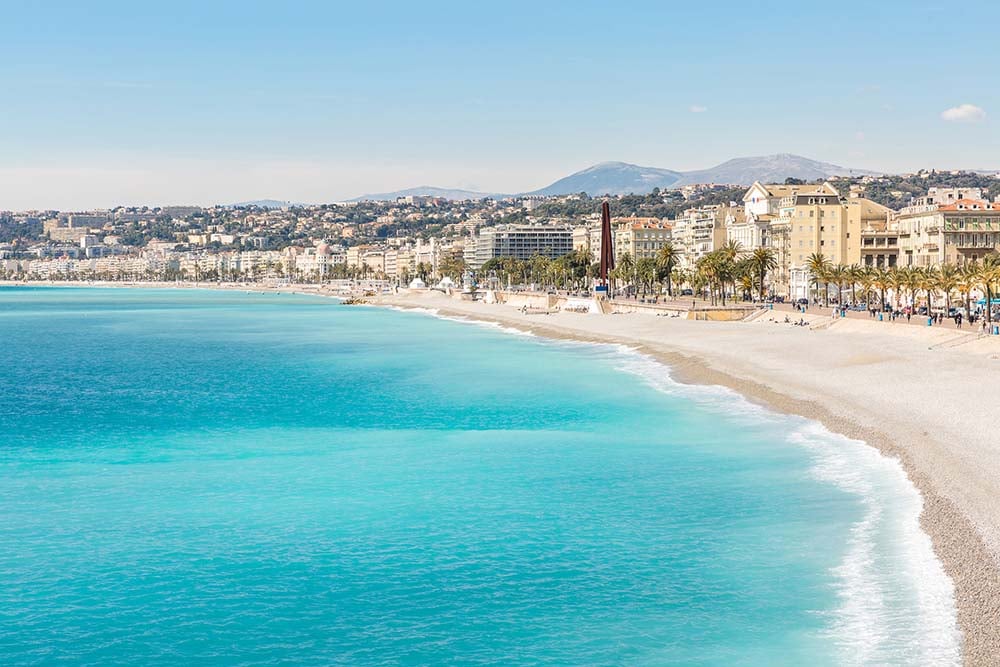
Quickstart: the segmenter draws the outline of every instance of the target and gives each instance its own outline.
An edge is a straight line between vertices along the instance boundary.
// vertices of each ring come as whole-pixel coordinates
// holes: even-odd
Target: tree
[[[867,307],[871,310],[871,292],[876,286],[878,279],[878,269],[866,267],[859,267],[859,272],[857,276],[857,280],[863,290],[864,301]]]
[[[638,283],[641,285],[644,296],[650,291],[657,278],[657,261],[651,258],[641,258],[636,262],[635,273]]]
[[[657,255],[657,262],[658,268],[662,275],[666,278],[668,295],[672,297],[672,274],[679,258],[679,254],[674,245],[670,242],[666,242],[661,248]]]
[[[845,269],[845,276],[851,288],[852,304],[857,306],[857,287],[864,284],[867,274],[866,270],[858,264],[853,264]],[[867,293],[865,299],[867,303]]]
[[[824,283],[825,288],[824,293],[824,301],[825,305],[829,305],[828,297],[829,275],[832,265],[829,259],[821,253],[814,252],[807,258],[806,267],[812,279],[812,281],[817,291],[821,282]]]
[[[960,270],[954,265],[946,263],[939,268],[937,279],[937,289],[944,293],[946,302],[945,309],[946,314],[951,312],[951,294],[958,288],[961,276]]]
[[[927,303],[927,311],[928,317],[931,313],[933,302],[933,293],[937,290],[940,280],[940,273],[937,267],[926,267],[918,270],[918,279],[917,283],[921,289],[925,290]]]
[[[997,283],[1000,282],[1000,254],[994,253],[990,253],[983,258],[982,262],[978,267],[976,275],[978,283],[983,289],[985,296],[986,319],[988,324],[992,324],[992,301]]]
[[[765,297],[765,282],[768,272],[777,269],[778,265],[774,250],[768,247],[757,247],[752,253],[749,258],[749,266],[753,275],[758,279],[759,296],[762,301]]]
[[[428,277],[432,270],[431,265],[425,262],[420,262],[415,266],[416,273],[419,278],[426,283]]]
[[[833,265],[828,272],[828,281],[833,282],[837,289],[837,299],[839,304],[843,305],[844,301],[843,295],[844,289],[844,285],[848,280],[847,271],[846,267],[839,265]]]
[[[897,271],[901,287],[909,291],[911,312],[916,305],[916,296],[917,290],[921,288],[922,282],[922,277],[918,267],[905,267]]]
[[[964,297],[965,313],[967,318],[971,311],[971,292],[975,289],[978,284],[978,265],[974,262],[970,262],[961,267],[956,287],[961,292]]]
[[[617,265],[615,269],[615,272],[619,278],[627,283],[631,283],[634,278],[635,263],[630,253],[624,251],[618,259]]]
[[[447,276],[456,282],[461,282],[465,271],[465,263],[464,258],[456,255],[447,255],[440,260],[438,271],[442,278]]]

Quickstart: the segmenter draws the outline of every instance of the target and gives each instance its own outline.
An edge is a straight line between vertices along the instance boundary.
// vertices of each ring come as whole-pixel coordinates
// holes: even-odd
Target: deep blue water
[[[802,419],[770,414],[721,389],[678,386],[662,365],[614,347],[558,343],[414,313],[346,307],[320,297],[185,290],[5,288],[0,300],[0,664],[88,665],[783,665],[956,663],[958,646],[951,587],[916,523],[921,501],[894,462]]]

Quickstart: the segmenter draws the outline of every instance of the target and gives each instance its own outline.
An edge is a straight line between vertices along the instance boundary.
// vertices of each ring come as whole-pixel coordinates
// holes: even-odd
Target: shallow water
[[[806,420],[769,413],[720,388],[680,386],[654,361],[619,347],[558,343],[412,313],[345,307],[318,297],[184,290],[0,288],[0,626],[0,664],[549,664],[553,665],[768,664],[956,664],[959,650],[951,585],[917,524],[921,500],[896,463]]]

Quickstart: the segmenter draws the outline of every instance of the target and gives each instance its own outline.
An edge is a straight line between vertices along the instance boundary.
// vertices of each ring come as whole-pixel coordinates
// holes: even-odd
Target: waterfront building
[[[860,264],[867,268],[877,268],[886,269],[896,267],[899,262],[899,234],[896,228],[880,230],[869,226],[861,231],[861,257]]]
[[[834,265],[862,264],[862,230],[886,231],[888,218],[892,211],[886,207],[864,198],[842,199],[838,196],[827,194],[824,189],[813,192],[800,192],[789,198],[791,206],[783,213],[783,221],[787,221],[788,253],[791,259],[788,277],[789,296],[794,299],[807,297],[813,279],[807,265],[812,254],[822,254]],[[885,262],[892,261],[885,252]],[[869,235],[873,242],[877,236]]]
[[[597,222],[574,227],[572,231],[572,241],[573,251],[584,251],[588,253],[594,263],[599,261],[599,257],[601,236],[601,224]]]
[[[719,205],[708,206],[688,209],[672,222],[672,236],[673,242],[680,255],[679,268],[690,270],[695,267],[699,259],[722,247],[726,241],[726,218],[733,213],[730,207]]]
[[[895,219],[899,234],[899,256],[901,265],[926,267],[947,263],[959,265],[982,259],[986,254],[1000,251],[1000,202],[991,202],[981,199],[960,199],[948,204],[927,203],[922,197],[918,204],[902,209]]]
[[[643,259],[656,259],[661,249],[671,241],[672,223],[652,217],[645,218],[637,217],[613,219],[614,229],[614,248],[616,256],[620,258],[623,254],[628,253],[636,260]]]
[[[573,228],[567,225],[511,224],[481,229],[474,244],[470,243],[469,248],[475,247],[464,255],[469,268],[475,270],[491,259],[502,257],[513,257],[520,260],[525,260],[535,255],[539,255],[556,258],[569,253],[573,250]]]

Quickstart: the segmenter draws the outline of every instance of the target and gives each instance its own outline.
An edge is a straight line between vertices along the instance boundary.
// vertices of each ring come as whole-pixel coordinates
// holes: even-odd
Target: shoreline
[[[909,447],[903,446],[883,430],[873,430],[862,422],[835,413],[820,402],[791,396],[764,383],[720,369],[711,359],[689,351],[671,350],[669,344],[652,344],[637,338],[619,337],[546,323],[537,315],[533,316],[536,321],[463,307],[454,307],[450,299],[442,298],[433,303],[416,303],[410,297],[383,297],[372,300],[371,305],[415,309],[434,309],[441,315],[482,321],[522,330],[544,338],[601,344],[626,345],[666,366],[672,379],[684,384],[721,386],[772,412],[798,416],[820,423],[829,431],[864,443],[900,463],[908,479],[920,494],[923,504],[919,526],[930,537],[934,552],[954,585],[954,599],[962,641],[963,665],[995,665],[1000,657],[1000,558],[988,546],[970,518],[965,515],[954,502],[936,489],[930,476],[915,463]]]
[[[439,293],[400,294],[366,298],[369,306],[435,310],[440,315],[487,322],[524,331],[549,339],[628,346],[668,367],[671,379],[684,384],[722,386],[773,412],[799,416],[822,424],[828,431],[862,442],[898,462],[923,501],[919,527],[931,538],[933,550],[952,582],[964,665],[995,665],[1000,659],[1000,531],[990,532],[1000,526],[1000,488],[987,476],[971,480],[968,465],[1000,468],[1000,457],[986,462],[975,457],[941,466],[955,453],[941,441],[942,412],[916,413],[932,419],[909,423],[905,414],[880,413],[876,405],[852,404],[849,409],[835,410],[843,396],[832,389],[844,382],[817,383],[825,368],[814,351],[803,356],[795,340],[810,336],[823,339],[861,335],[851,331],[799,331],[741,322],[695,322],[639,315],[598,316],[565,313],[549,316],[527,313],[505,306],[455,300]],[[207,289],[285,293],[344,298],[315,286],[274,286],[255,284],[138,283],[41,283],[48,286]],[[865,370],[860,376],[871,386],[891,381],[871,374],[892,376],[892,367],[886,370],[862,351],[842,366]],[[739,365],[727,344],[744,343],[750,336],[759,347],[742,351],[744,357],[760,351],[759,339],[773,336],[781,339],[760,348],[777,352]],[[997,355],[941,350],[932,354],[978,366],[980,374],[1000,370],[1000,363],[993,370],[982,362]],[[928,354],[932,348],[912,336],[884,333],[912,354]],[[792,375],[811,377],[813,383],[787,383],[789,370],[774,360],[785,352],[792,356]],[[952,483],[956,482],[960,488],[969,487],[984,494],[956,497]],[[911,379],[907,374],[894,403],[905,406],[907,385]],[[990,396],[989,387],[971,388],[976,397]],[[968,385],[980,378],[962,374],[963,368],[956,373]],[[985,497],[986,526],[979,502]],[[36,283],[5,283],[1,285],[40,286]],[[905,354],[893,362],[909,363]],[[955,374],[949,374],[948,384],[955,382]],[[921,397],[912,397],[919,407]]]

